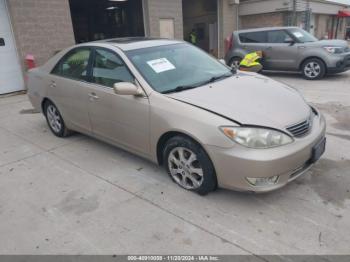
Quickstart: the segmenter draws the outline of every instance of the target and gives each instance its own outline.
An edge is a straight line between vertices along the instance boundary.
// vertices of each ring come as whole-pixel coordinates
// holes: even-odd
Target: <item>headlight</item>
[[[338,54],[343,53],[344,49],[343,47],[329,46],[325,46],[327,47],[322,47],[328,52],[334,54]]]
[[[244,146],[251,148],[262,149],[275,147],[285,145],[293,142],[293,139],[289,136],[281,132],[275,130],[262,128],[246,127],[220,127],[221,131],[229,138],[234,141]]]

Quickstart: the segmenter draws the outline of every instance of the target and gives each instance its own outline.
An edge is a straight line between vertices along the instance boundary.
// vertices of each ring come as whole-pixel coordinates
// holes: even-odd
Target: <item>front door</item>
[[[132,150],[143,155],[149,155],[149,111],[150,109],[148,97],[123,96],[115,94],[113,87],[114,83],[121,82],[137,82],[121,58],[113,51],[101,48],[96,48],[95,54],[92,64],[91,76],[89,88],[89,93],[90,99],[88,108],[92,126],[92,132],[97,136]]]
[[[265,61],[264,65],[266,69],[279,70],[284,70],[297,69],[298,66],[297,63],[299,49],[297,44],[285,30],[272,30],[270,31],[266,31],[266,46],[263,51],[264,57],[264,61]]]
[[[0,94],[3,94],[17,91],[24,90],[24,84],[22,72],[17,53],[14,39],[9,18],[8,13],[7,7],[5,1],[7,0],[0,0]]]

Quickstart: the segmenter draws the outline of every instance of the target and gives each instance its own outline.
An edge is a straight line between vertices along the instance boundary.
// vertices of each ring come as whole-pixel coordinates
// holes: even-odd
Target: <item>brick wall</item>
[[[230,0],[220,0],[219,3],[218,9],[219,15],[219,46],[220,44],[219,51],[219,56],[221,59],[224,55],[225,47],[224,48],[225,42],[225,38],[230,35],[231,35],[234,30],[237,30],[238,26],[237,23],[238,21],[237,17],[238,9],[237,11],[238,6],[236,5],[230,4]]]
[[[161,18],[170,18],[174,19],[174,33],[176,39],[183,39],[183,25],[182,4],[182,0],[148,0],[143,2],[145,6],[146,18],[147,23],[148,21],[148,27],[146,31],[147,35],[154,37],[159,37],[160,33],[160,29],[159,20]]]
[[[284,22],[284,18],[283,13],[279,12],[275,13],[271,13],[263,14],[240,16],[240,21],[241,29],[259,28],[264,27],[272,27],[283,26]]]
[[[68,0],[7,0],[10,12],[11,20],[16,40],[18,52],[24,66],[24,58],[26,54],[33,54],[35,57],[38,65],[42,64],[53,55],[55,51],[60,50],[75,43]]]

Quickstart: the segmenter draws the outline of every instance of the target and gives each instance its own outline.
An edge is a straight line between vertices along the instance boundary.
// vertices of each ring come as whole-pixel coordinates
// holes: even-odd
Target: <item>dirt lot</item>
[[[204,197],[183,191],[171,181],[162,168],[119,149],[85,136],[77,134],[67,139],[56,138],[50,133],[42,115],[32,113],[30,104],[24,94],[0,99],[0,254],[204,254],[349,254],[350,231],[350,73],[311,82],[302,79],[297,75],[269,74],[274,78],[298,88],[308,101],[317,106],[326,116],[328,123],[328,148],[323,158],[311,171],[286,187],[273,193],[258,195],[221,190]]]

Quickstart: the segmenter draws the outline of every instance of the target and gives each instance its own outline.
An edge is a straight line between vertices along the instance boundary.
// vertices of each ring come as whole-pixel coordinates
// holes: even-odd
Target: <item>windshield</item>
[[[160,46],[135,50],[126,52],[128,57],[150,85],[155,90],[162,93],[168,93],[174,91],[181,91],[185,89],[195,88],[206,83],[212,82],[227,77],[232,76],[230,69],[198,48],[185,43],[170,45]]]
[[[297,39],[302,43],[309,42],[313,42],[318,41],[318,39],[309,33],[301,29],[296,28],[292,28],[291,30],[290,28],[290,33]]]

